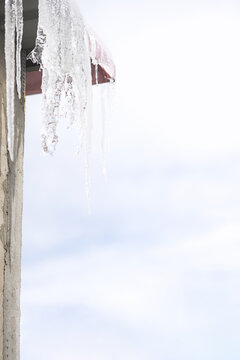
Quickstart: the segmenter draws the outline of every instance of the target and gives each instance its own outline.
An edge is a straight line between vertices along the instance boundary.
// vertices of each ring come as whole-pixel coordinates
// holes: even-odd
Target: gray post
[[[2,311],[0,311],[0,360],[19,360],[20,354],[20,292],[21,270],[21,253],[22,231],[22,208],[23,186],[23,167],[24,145],[24,127],[25,123],[24,104],[24,93],[20,101],[15,92],[15,129],[14,162],[11,162],[7,148],[7,130],[6,107],[6,80],[4,50],[4,32],[0,31],[0,98],[1,102],[0,115],[0,306]],[[23,68],[22,75],[23,79],[22,83],[25,84],[25,69]]]

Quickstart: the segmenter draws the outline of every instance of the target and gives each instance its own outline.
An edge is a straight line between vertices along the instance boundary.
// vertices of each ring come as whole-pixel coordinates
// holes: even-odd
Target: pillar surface
[[[7,148],[7,129],[6,106],[6,80],[4,50],[4,34],[2,30],[0,33],[0,98],[1,102],[0,115],[0,305],[1,309],[0,314],[0,360],[19,360],[20,356],[20,292],[21,268],[22,219],[23,178],[24,135],[25,116],[24,111],[24,93],[19,101],[15,90],[15,128],[14,151],[14,162],[11,161]],[[22,72],[22,83],[25,83],[24,79],[25,69]]]

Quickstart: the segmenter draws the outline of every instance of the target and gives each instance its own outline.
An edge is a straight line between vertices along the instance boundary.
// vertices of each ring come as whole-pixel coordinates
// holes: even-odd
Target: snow
[[[8,143],[8,147],[10,155],[11,160],[14,160],[14,109],[15,87],[15,73],[16,75],[16,80],[18,95],[20,99],[21,95],[21,52],[23,29],[23,19],[22,0],[5,0],[5,52],[6,66],[7,110]],[[16,50],[15,48],[15,30],[16,32],[17,41]],[[15,67],[15,49],[16,51],[16,70]]]

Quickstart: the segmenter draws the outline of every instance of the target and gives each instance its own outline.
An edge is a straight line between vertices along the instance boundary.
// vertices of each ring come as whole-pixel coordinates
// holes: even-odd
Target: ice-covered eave
[[[105,47],[102,43],[93,32],[92,30],[89,30],[88,33],[91,67],[92,77],[92,83],[93,85],[106,83],[111,82],[115,82],[116,76],[116,70],[115,65],[109,53]],[[26,95],[33,95],[42,93],[41,87],[42,83],[42,72],[39,67],[34,64],[29,60],[27,62],[26,87]],[[29,48],[26,52],[30,52]]]
[[[100,84],[115,81],[116,74],[115,73],[115,66],[105,47],[93,32],[89,30],[89,39],[90,49],[95,52],[90,60],[92,65],[92,84],[95,85],[97,81]],[[24,28],[22,44],[22,49],[26,51],[27,54],[34,48],[37,34],[38,14],[38,0],[23,0],[23,6]],[[41,70],[39,73],[39,67],[31,63],[31,61],[27,61],[26,88],[26,95],[41,94],[42,75]],[[4,23],[4,0],[1,0],[0,13],[0,19],[2,19],[2,23]],[[97,64],[97,74],[96,71],[96,62]]]
[[[41,89],[42,81],[42,71],[36,66],[34,66],[28,62],[26,77],[26,95],[32,95],[39,94],[43,91]],[[93,85],[97,85],[95,83],[102,84],[115,81],[115,67],[113,64],[113,71],[110,75],[102,65],[98,65],[97,70],[97,77],[96,74],[96,66],[93,62],[91,58],[92,83]]]
[[[115,81],[116,75],[115,65],[108,51],[96,34],[94,33],[92,29],[87,26],[89,45],[91,66],[92,70],[92,84],[95,85],[96,83],[101,84]],[[23,47],[26,51],[27,54],[34,48],[37,34],[38,14],[38,0],[31,0],[31,3],[27,0],[23,0],[24,20]],[[27,63],[26,88],[26,95],[41,94],[42,74],[38,67],[29,60]]]

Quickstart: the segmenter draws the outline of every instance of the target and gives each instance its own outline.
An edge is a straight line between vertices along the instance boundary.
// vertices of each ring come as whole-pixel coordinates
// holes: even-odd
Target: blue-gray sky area
[[[60,143],[54,156],[42,156],[40,140],[41,116],[41,95],[28,97],[26,103],[26,140],[24,192],[21,353],[24,360],[209,360],[239,360],[240,356],[240,138],[240,2],[230,1],[143,0],[139,1],[79,1],[79,6],[86,20],[96,31],[112,52],[117,68],[117,81],[114,94],[112,117],[107,125],[108,150],[107,155],[107,177],[103,176],[101,145],[102,112],[100,102],[102,87],[94,88],[93,116],[94,128],[91,164],[91,213],[89,214],[85,191],[84,170],[84,158],[76,153],[78,138],[75,130],[60,124]]]

